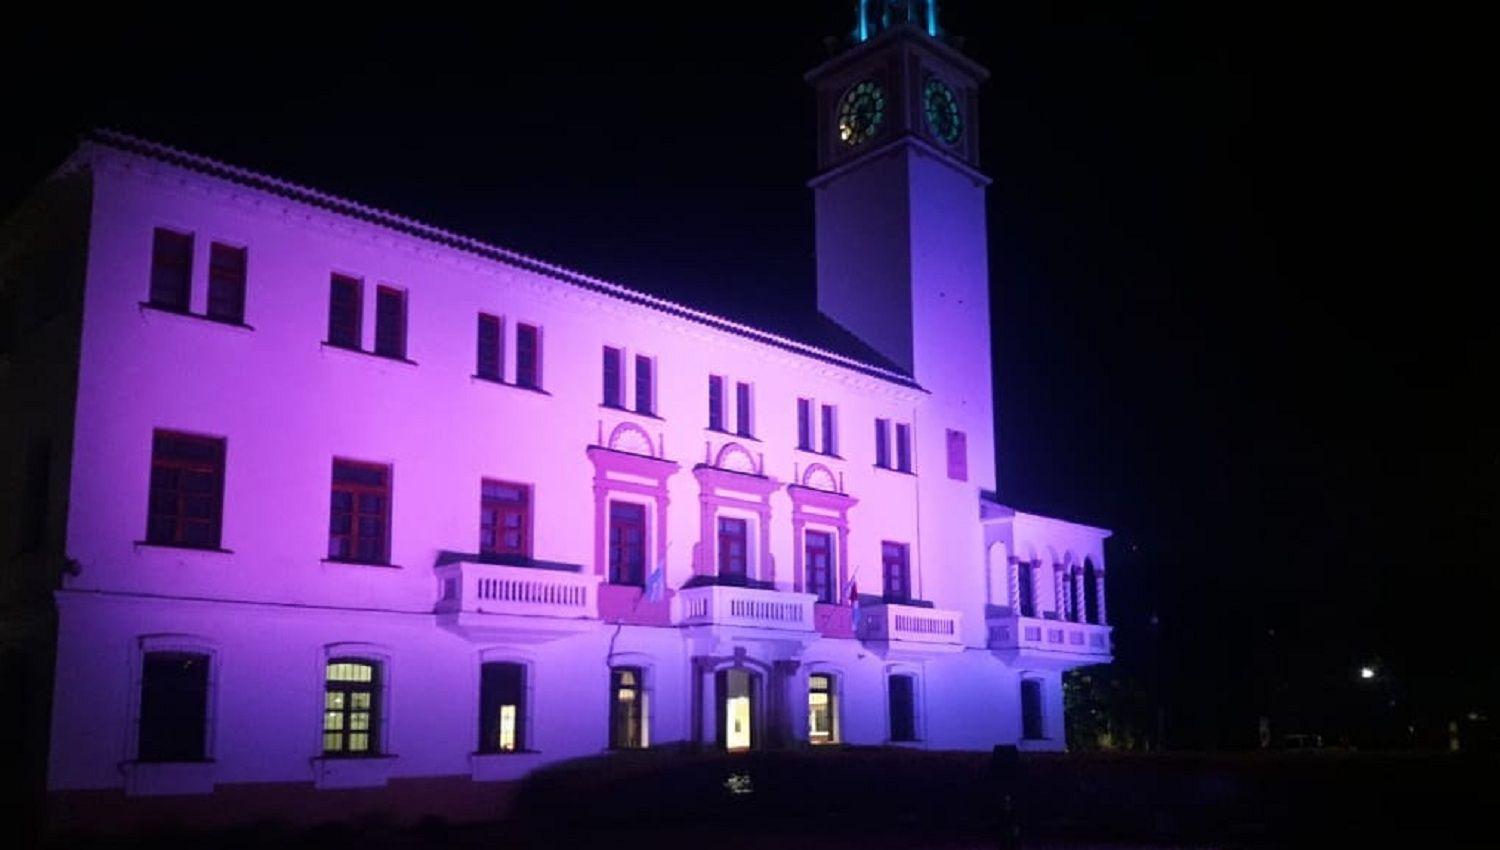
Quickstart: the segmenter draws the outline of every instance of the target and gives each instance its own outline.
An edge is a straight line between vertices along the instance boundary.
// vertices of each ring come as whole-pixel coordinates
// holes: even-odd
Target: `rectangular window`
[[[1023,732],[1023,738],[1030,740],[1044,739],[1044,727],[1041,682],[1034,679],[1023,679],[1021,683],[1021,701]]]
[[[1017,586],[1020,615],[1026,617],[1037,617],[1035,601],[1035,583],[1036,565],[1029,561],[1021,561],[1016,564],[1017,574]]]
[[[883,596],[888,601],[900,603],[911,600],[911,592],[909,566],[909,548],[906,543],[882,542],[882,560]]]
[[[806,451],[813,451],[812,406],[811,400],[804,398],[798,398],[797,403],[797,448]]]
[[[388,561],[390,502],[390,470],[388,466],[340,460],[334,460],[333,471],[328,559],[334,560],[385,565]]]
[[[953,480],[968,481],[966,433],[958,430],[947,429],[947,461],[948,477]]]
[[[834,456],[838,454],[836,419],[836,408],[832,405],[821,405],[821,427],[822,449],[823,454]]]
[[[512,752],[525,749],[526,715],[526,670],[523,664],[505,662],[492,662],[481,665],[480,726],[479,753]]]
[[[328,335],[327,342],[331,345],[356,350],[360,350],[362,317],[362,281],[335,273],[331,278]]]
[[[502,381],[502,324],[499,317],[491,314],[479,313],[478,317],[476,375],[481,378],[496,381]]]
[[[379,754],[380,668],[373,660],[357,658],[333,658],[327,663],[325,674],[325,704],[323,716],[323,752],[325,756],[373,756]]]
[[[725,427],[725,410],[724,381],[723,377],[715,375],[709,375],[709,429],[717,431],[723,431]]]
[[[391,287],[381,286],[377,288],[376,301],[375,354],[396,359],[406,359],[407,321],[406,292]]]
[[[154,232],[149,300],[152,306],[183,313],[189,311],[192,264],[193,240],[192,234],[185,234],[157,227]]]
[[[645,694],[642,686],[643,675],[640,667],[613,667],[611,671],[610,747],[617,749],[638,749],[647,746],[645,726]]]
[[[144,762],[180,762],[203,761],[206,755],[209,656],[200,653],[178,652],[150,652],[143,657],[138,735],[137,760]]]
[[[645,570],[646,510],[644,505],[622,502],[611,502],[609,514],[609,577],[611,583],[640,586],[644,586]]]
[[[153,435],[147,543],[213,549],[220,547],[225,448],[225,440],[157,430]]]
[[[516,386],[534,389],[540,389],[540,331],[536,326],[522,323],[517,325],[516,356]]]
[[[891,468],[889,437],[890,424],[889,420],[876,418],[875,423],[875,442],[876,466],[883,468]]]
[[[654,402],[654,363],[651,358],[638,354],[635,359],[635,408],[636,412],[647,415],[654,415],[655,411]]]
[[[247,249],[234,247],[211,242],[208,291],[208,317],[220,321],[238,324],[243,324],[246,283],[247,261]]]
[[[480,552],[487,554],[510,554],[530,557],[530,488],[525,485],[486,479],[482,482]]]
[[[833,548],[831,535],[825,532],[807,531],[804,536],[805,591],[817,595],[817,601],[828,604],[837,603],[832,552]]]
[[[736,434],[742,436],[753,436],[752,425],[751,390],[750,384],[739,381],[736,385]]]
[[[837,743],[838,739],[835,723],[836,713],[835,695],[832,677],[824,674],[813,674],[808,677],[808,738],[811,745]]]
[[[603,350],[603,406],[617,408],[623,407],[622,366],[622,353],[619,349],[605,346]]]
[[[915,678],[909,675],[893,675],[888,677],[890,728],[890,739],[894,742],[908,742],[917,740],[916,729],[916,719]]]
[[[896,469],[903,472],[912,472],[912,467],[910,436],[910,426],[906,424],[897,424],[895,428],[896,444]]]
[[[747,577],[748,555],[747,551],[748,533],[748,524],[746,520],[732,517],[718,517],[718,570],[721,577],[743,579]]]

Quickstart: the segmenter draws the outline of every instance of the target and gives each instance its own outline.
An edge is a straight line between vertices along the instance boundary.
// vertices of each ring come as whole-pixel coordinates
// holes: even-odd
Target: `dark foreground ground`
[[[1440,754],[1022,755],[1008,784],[987,755],[853,748],[836,751],[794,751],[740,755],[657,752],[611,755],[561,765],[534,775],[519,788],[508,820],[468,825],[429,818],[415,824],[395,824],[373,812],[348,822],[296,829],[271,822],[220,830],[161,829],[125,836],[102,836],[76,830],[50,837],[48,847],[110,849],[128,847],[257,848],[480,848],[532,850],[575,848],[773,848],[777,850],[996,847],[1006,831],[1005,798],[1010,792],[1023,847],[1193,847],[1374,846],[1414,847],[1494,846],[1483,831],[1496,776],[1494,759]]]

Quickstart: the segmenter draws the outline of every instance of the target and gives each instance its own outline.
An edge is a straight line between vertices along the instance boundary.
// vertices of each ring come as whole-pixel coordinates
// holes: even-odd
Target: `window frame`
[[[373,655],[348,652],[327,653],[323,667],[323,687],[322,722],[320,726],[320,757],[326,759],[348,759],[379,758],[387,756],[384,731],[386,722],[386,691],[389,686],[385,659]],[[367,666],[371,671],[368,683],[357,680],[333,679],[331,668],[336,664],[351,664]],[[368,694],[368,710],[358,712],[354,697],[358,693]],[[366,747],[362,750],[352,749],[352,735],[366,734]],[[353,729],[354,714],[366,714],[365,729]],[[343,696],[340,707],[334,709],[328,696],[337,692]],[[330,733],[340,736],[340,747],[332,750],[328,747]],[[340,718],[339,729],[328,729],[330,716],[337,713]]]
[[[406,290],[387,284],[378,284],[376,290],[375,328],[371,354],[396,360],[406,360],[408,339],[408,294]],[[393,300],[396,305],[394,314],[387,312],[388,306]],[[388,334],[394,334],[394,340],[386,340]],[[390,322],[396,323],[394,329],[389,326]]]
[[[839,457],[837,418],[837,405],[822,403],[819,410],[819,431],[821,439],[821,454],[832,457]]]
[[[534,510],[533,487],[528,484],[486,477],[481,479],[480,518],[480,553],[491,555],[514,555],[526,558],[532,557],[533,546],[532,531],[534,520]],[[500,523],[504,515],[519,514],[521,518],[520,529],[521,544],[519,550],[499,545],[504,526]],[[520,503],[508,502],[486,495],[486,486],[491,484],[517,489],[522,495]],[[484,537],[485,524],[492,511],[500,514],[493,526],[496,535],[487,548]]]
[[[204,315],[211,320],[232,324],[244,324],[248,277],[248,248],[211,240],[208,273],[207,298]],[[232,305],[232,310],[226,313],[215,310],[216,299],[226,294],[221,290],[224,286],[232,287],[228,294],[228,299]],[[216,261],[223,255],[237,256],[239,265],[226,267]]]
[[[194,232],[158,226],[153,228],[151,259],[148,282],[147,304],[154,308],[174,313],[187,314],[191,312],[191,298],[196,236]],[[170,294],[180,297],[181,304],[159,298],[167,290],[159,285],[159,272],[165,270],[161,264],[166,255],[163,237],[179,239],[186,249],[185,258],[172,258],[171,267],[180,271],[180,281],[173,281],[179,285]],[[180,265],[175,259],[186,259]]]
[[[911,427],[909,423],[895,423],[895,471],[911,473],[913,469],[911,439]]]
[[[634,357],[634,412],[646,416],[656,416],[656,358],[637,353]]]
[[[891,451],[891,437],[890,430],[891,420],[884,418],[875,418],[876,435],[875,442],[875,466],[884,469],[893,469]]]
[[[800,396],[797,400],[797,449],[810,452],[814,451],[814,436],[812,420],[812,399]]]
[[[716,574],[721,578],[743,581],[748,581],[751,577],[751,547],[752,521],[746,517],[722,513],[715,515],[715,558]],[[739,572],[727,570],[726,566],[732,567],[733,554],[731,548],[725,544],[739,543],[740,550]],[[726,532],[726,523],[733,527],[737,525],[738,532]]]
[[[504,320],[500,315],[480,311],[477,315],[476,336],[476,356],[475,377],[496,382],[504,382]],[[493,339],[486,340],[487,327],[493,335]],[[489,357],[493,359],[493,363],[488,362]],[[492,365],[493,369],[486,368]]]
[[[903,669],[888,669],[886,673],[887,709],[887,734],[889,742],[908,744],[922,741],[919,676],[914,672]],[[898,729],[897,690],[893,685],[898,680],[906,683],[908,702],[906,706],[909,713],[903,720],[902,728]],[[898,735],[898,732],[910,732],[907,736]]]
[[[515,385],[521,388],[541,391],[543,387],[543,347],[542,330],[539,324],[527,322],[516,322],[516,366]],[[523,346],[523,340],[528,341]]]
[[[914,598],[911,578],[910,545],[904,542],[881,540],[882,591],[883,601],[899,604],[909,604]],[[900,592],[892,593],[892,577],[893,567],[898,567],[902,586]],[[900,559],[894,559],[890,557],[892,552],[900,552]]]
[[[836,536],[833,532],[820,528],[804,528],[803,533],[803,591],[817,595],[816,602],[824,604],[838,604],[839,589],[837,585],[838,566],[836,558]],[[822,553],[826,556],[825,573],[821,590],[815,587],[813,566],[814,554],[810,541],[816,536],[826,542],[826,550]]]
[[[754,418],[753,385],[749,382],[738,380],[735,384],[735,429],[734,434],[741,437],[754,438]]]
[[[605,345],[603,349],[602,377],[603,385],[603,394],[602,405],[607,408],[619,410],[624,408],[624,352],[622,348]]]
[[[831,671],[823,669],[814,669],[808,673],[806,690],[807,696],[808,722],[806,731],[808,743],[813,746],[830,746],[842,743],[840,709],[842,701],[841,696],[841,676]],[[828,716],[828,730],[826,739],[819,740],[814,737],[813,713],[813,696],[816,693],[826,694],[827,700],[825,710]],[[823,679],[827,684],[821,689],[815,687],[814,679]]]
[[[619,499],[609,499],[606,506],[606,577],[610,584],[639,587],[644,588],[650,570],[649,559],[650,508],[645,503]],[[623,575],[623,570],[627,565],[623,554],[623,542],[617,543],[615,536],[616,526],[623,528],[636,525],[634,518],[628,520],[616,514],[616,507],[639,510],[640,562],[640,576],[636,579]],[[622,551],[621,559],[617,562],[616,556],[617,548]]]
[[[722,375],[710,374],[708,394],[709,412],[708,429],[717,432],[726,432],[727,408],[725,393],[726,378]]]
[[[330,276],[327,337],[324,344],[352,351],[362,351],[363,307],[363,278],[332,271]],[[341,289],[353,296],[347,301],[350,311],[348,315],[341,314],[336,310],[338,294]],[[353,335],[346,338],[345,331]]]
[[[533,670],[530,663],[510,658],[482,658],[479,667],[478,702],[478,739],[475,752],[479,755],[490,756],[502,756],[533,751],[531,746],[534,736],[532,709]],[[516,710],[513,717],[510,747],[505,747],[502,740],[490,740],[503,732],[503,723],[498,718],[492,728],[487,721],[486,668],[512,670],[518,673]],[[504,703],[496,703],[496,707],[503,707]]]
[[[1021,676],[1019,690],[1021,730],[1021,741],[1048,741],[1045,705],[1044,683],[1040,678],[1033,676]],[[1028,704],[1034,704],[1035,712],[1028,712]]]
[[[646,668],[638,664],[622,664],[609,667],[609,719],[608,748],[614,750],[636,750],[649,748],[649,694],[646,681]],[[633,744],[628,739],[622,740],[621,727],[624,702],[629,702],[634,706],[635,739]],[[633,686],[623,684],[620,677],[626,673],[632,673],[636,679]],[[635,693],[632,701],[622,701],[620,697],[625,690]]]
[[[142,646],[139,651],[134,730],[134,762],[144,764],[179,764],[212,762],[211,752],[215,658],[213,651],[204,647],[187,645],[183,646]],[[153,657],[192,657],[200,660],[202,665],[201,704],[198,709],[201,726],[195,752],[185,757],[179,752],[147,753],[148,686],[150,665]],[[169,733],[181,727],[183,717],[168,717],[165,728]]]
[[[148,483],[147,524],[144,542],[150,545],[207,550],[221,550],[222,544],[224,494],[227,462],[227,438],[163,429],[153,429]],[[185,529],[189,524],[201,524],[202,520],[191,517],[185,503],[190,497],[189,491],[180,484],[174,491],[175,513],[161,515],[155,510],[158,487],[158,470],[174,470],[179,477],[191,473],[209,472],[215,477],[209,497],[213,512],[208,521],[210,541],[202,545],[186,540]],[[159,441],[183,441],[212,447],[214,454],[211,461],[161,457],[158,450]],[[173,522],[171,539],[162,539],[154,530],[158,516],[170,516]]]
[[[332,464],[330,491],[329,548],[326,560],[331,562],[383,566],[391,565],[391,549],[393,505],[393,465],[335,457]],[[382,547],[381,558],[373,560],[362,557],[359,551],[359,520],[365,515],[360,509],[360,496],[378,492],[383,497],[382,520]],[[332,525],[336,509],[333,498],[341,491],[351,494],[350,529],[344,536],[348,537],[350,554],[342,556],[335,555],[332,550],[332,540],[335,535]],[[384,473],[384,483],[382,487],[350,481],[340,481],[337,474],[341,464],[355,469],[380,470]]]

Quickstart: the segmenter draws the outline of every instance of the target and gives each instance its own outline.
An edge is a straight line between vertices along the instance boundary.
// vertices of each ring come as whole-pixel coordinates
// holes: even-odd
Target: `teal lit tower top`
[[[862,43],[887,30],[902,26],[910,26],[920,29],[936,39],[940,34],[937,0],[856,0],[856,26],[852,35],[856,43]]]

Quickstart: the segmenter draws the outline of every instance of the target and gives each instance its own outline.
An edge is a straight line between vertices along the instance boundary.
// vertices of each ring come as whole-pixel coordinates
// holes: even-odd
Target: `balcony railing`
[[[439,584],[439,597],[435,610],[439,613],[477,613],[579,618],[591,617],[594,610],[593,594],[596,584],[593,577],[574,572],[484,563],[462,560],[436,567]]]
[[[858,636],[861,640],[882,641],[897,641],[906,643],[958,648],[962,646],[961,613],[956,611],[893,603],[864,604],[859,617]]]
[[[727,625],[807,632],[815,632],[814,607],[816,596],[812,594],[720,585],[711,585],[682,589],[677,596],[679,608],[677,622],[681,625]]]
[[[1074,656],[1095,657],[1100,661],[1107,661],[1112,655],[1111,628],[1106,625],[1015,616],[990,618],[989,623],[989,644],[992,649],[1010,649],[1051,653]]]

